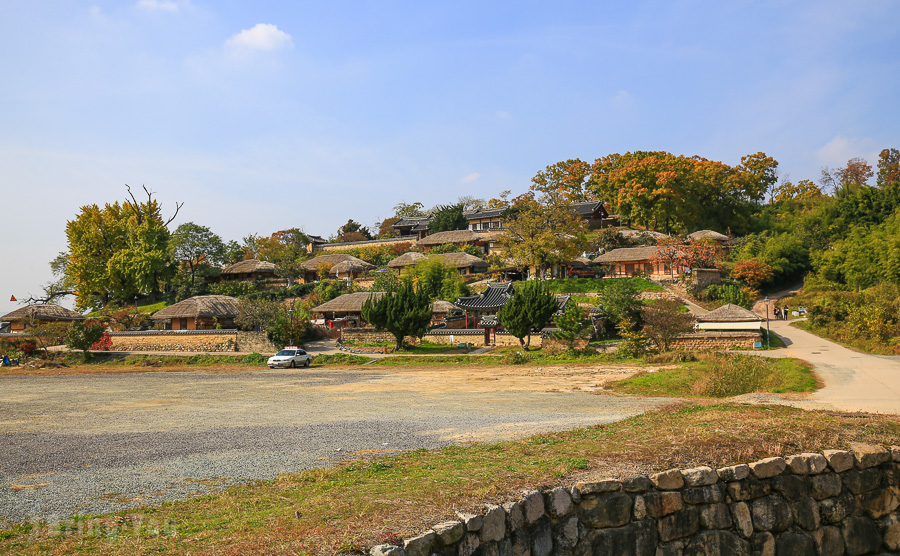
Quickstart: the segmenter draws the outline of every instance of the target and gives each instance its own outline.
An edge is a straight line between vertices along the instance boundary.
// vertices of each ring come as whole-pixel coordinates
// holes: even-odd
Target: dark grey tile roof
[[[497,282],[495,283],[489,283],[487,290],[476,296],[458,298],[455,304],[461,308],[480,309],[497,309],[504,306],[513,292],[512,282]]]
[[[474,220],[486,218],[495,218],[500,216],[507,208],[499,208],[497,209],[490,209],[478,210],[470,212],[465,213],[464,216],[469,220]]]

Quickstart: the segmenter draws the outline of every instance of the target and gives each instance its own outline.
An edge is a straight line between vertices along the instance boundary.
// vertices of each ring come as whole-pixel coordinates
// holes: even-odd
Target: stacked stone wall
[[[279,349],[268,338],[266,332],[260,331],[236,331],[236,351],[249,353],[272,354],[276,353]]]
[[[149,351],[172,352],[235,352],[238,341],[237,330],[207,330],[203,331],[181,330],[164,330],[160,331],[122,332],[109,332],[112,344],[111,351]]]
[[[755,343],[762,341],[762,333],[754,331],[712,331],[708,332],[698,332],[682,335],[675,339],[672,345],[673,349],[702,350],[727,349],[729,348],[752,349]]]
[[[900,448],[856,444],[848,451],[836,450],[770,458],[715,470],[709,467],[673,469],[646,477],[578,483],[571,487],[527,492],[520,500],[502,505],[487,505],[480,514],[458,514],[458,519],[437,524],[425,533],[403,541],[401,545],[380,545],[370,548],[370,556],[636,555],[641,556],[735,555],[833,555],[900,554]]]

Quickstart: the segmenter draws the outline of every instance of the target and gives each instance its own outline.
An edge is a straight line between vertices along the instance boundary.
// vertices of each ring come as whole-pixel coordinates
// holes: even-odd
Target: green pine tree
[[[558,305],[554,296],[547,292],[542,283],[538,281],[530,281],[518,287],[508,301],[498,312],[498,319],[507,331],[519,340],[523,349],[527,351],[530,346],[530,333],[534,330],[540,330],[549,322],[558,309]]]
[[[395,337],[396,343],[395,349],[400,349],[406,336],[422,337],[426,331],[432,316],[431,299],[423,288],[415,289],[411,280],[403,280],[396,292],[389,292],[379,298],[372,296],[363,304],[361,315],[363,319],[380,330],[387,330]]]

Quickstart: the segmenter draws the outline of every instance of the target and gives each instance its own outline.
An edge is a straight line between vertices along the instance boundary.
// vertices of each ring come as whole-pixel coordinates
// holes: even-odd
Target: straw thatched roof
[[[588,257],[580,256],[570,261],[566,261],[562,263],[562,264],[571,268],[583,268],[591,265],[594,263]]]
[[[235,274],[258,273],[275,273],[276,269],[276,265],[267,261],[262,261],[255,259],[247,259],[231,265],[225,268],[222,272],[222,274]]]
[[[454,230],[435,233],[427,236],[419,240],[416,244],[417,247],[422,246],[433,246],[451,243],[461,244],[466,243],[474,244],[479,241],[483,241],[482,236],[471,230]]]
[[[413,265],[420,260],[427,258],[422,253],[414,252],[407,252],[395,258],[386,265],[391,268],[401,268]]]
[[[646,247],[624,248],[614,249],[595,258],[592,262],[600,264],[627,262],[632,262],[649,260],[657,254],[660,248],[656,246],[652,247]]]
[[[29,320],[42,321],[68,321],[85,320],[84,316],[78,313],[57,305],[51,304],[37,304],[20,308],[0,317],[0,320],[7,321],[25,321]]]
[[[358,259],[354,260],[345,260],[334,265],[330,270],[330,274],[339,275],[343,274],[358,273],[364,272],[375,268],[375,265]]]
[[[693,241],[706,240],[710,240],[718,242],[723,242],[731,239],[725,235],[712,230],[700,230],[692,233],[687,236],[689,240]]]
[[[449,313],[453,311],[460,311],[461,309],[452,303],[446,301],[440,300],[436,300],[432,305],[432,312],[439,314]]]
[[[699,322],[759,322],[764,319],[751,311],[737,305],[731,304],[726,304],[704,315],[699,316],[695,319]]]
[[[324,265],[331,266],[344,261],[351,260],[363,262],[361,260],[348,254],[322,254],[324,255],[319,255],[307,261],[303,262],[300,266],[306,270],[316,272]]]
[[[351,312],[360,312],[364,303],[372,296],[379,298],[386,294],[384,292],[358,292],[356,293],[344,294],[312,309],[313,313],[321,313],[338,312],[342,313]]]
[[[477,257],[464,252],[457,252],[455,253],[447,253],[429,256],[431,258],[438,260],[445,265],[457,268],[478,268],[487,269],[489,265],[487,262]]]
[[[238,298],[222,295],[207,295],[192,297],[158,311],[151,316],[152,320],[157,321],[178,318],[235,318],[238,314]]]
[[[658,241],[660,239],[669,237],[668,235],[658,232],[650,230],[621,229],[618,232],[621,236],[629,240],[634,241],[644,238],[654,241]]]

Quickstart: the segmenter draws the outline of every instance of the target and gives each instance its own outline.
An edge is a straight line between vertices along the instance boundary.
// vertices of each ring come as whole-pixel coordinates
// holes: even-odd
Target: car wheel
[[[296,364],[295,366],[295,361],[292,360],[290,363],[290,368],[295,368]]]
[[[309,367],[310,363],[310,361],[308,358],[304,363],[304,367]]]

